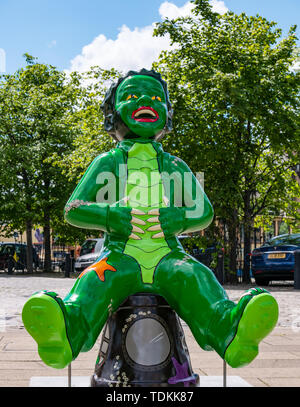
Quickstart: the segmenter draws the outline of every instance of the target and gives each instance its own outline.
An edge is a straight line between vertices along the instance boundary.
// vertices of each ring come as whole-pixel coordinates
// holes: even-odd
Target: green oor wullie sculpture
[[[105,232],[104,250],[97,262],[82,272],[71,291],[63,300],[54,292],[42,291],[35,294],[25,303],[22,316],[25,327],[37,343],[40,357],[46,364],[55,368],[63,368],[78,356],[79,352],[91,349],[108,317],[129,296],[139,292],[154,293],[163,296],[180,317],[188,324],[198,344],[205,350],[215,350],[232,368],[249,364],[258,355],[258,344],[275,327],[278,317],[277,301],[265,290],[257,288],[246,291],[237,304],[229,300],[224,290],[210,270],[185,252],[176,236],[180,233],[198,231],[207,227],[213,219],[213,208],[197,179],[183,161],[163,151],[159,141],[165,133],[171,130],[171,108],[166,84],[158,73],[144,69],[139,72],[131,71],[110,88],[102,105],[105,117],[105,128],[118,142],[117,147],[97,157],[90,165],[65,207],[65,218],[71,224],[78,227],[101,230]]]

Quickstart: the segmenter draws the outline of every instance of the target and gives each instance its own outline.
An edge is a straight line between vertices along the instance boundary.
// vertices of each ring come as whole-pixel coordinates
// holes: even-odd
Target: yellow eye
[[[161,103],[162,99],[158,96],[154,96],[153,95],[152,100],[156,100],[155,99],[160,101]]]
[[[132,94],[128,95],[129,96],[125,99],[128,100],[132,98],[136,98],[135,99],[139,97],[135,96],[137,95]]]

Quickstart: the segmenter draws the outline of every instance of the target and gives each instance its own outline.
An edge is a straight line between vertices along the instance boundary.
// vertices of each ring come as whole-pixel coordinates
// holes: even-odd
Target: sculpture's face
[[[168,112],[167,108],[165,92],[161,83],[153,77],[142,75],[135,75],[125,79],[119,86],[116,91],[115,108],[119,113],[122,120],[130,130],[137,136],[142,139],[149,139],[157,136],[161,133],[165,126]]]

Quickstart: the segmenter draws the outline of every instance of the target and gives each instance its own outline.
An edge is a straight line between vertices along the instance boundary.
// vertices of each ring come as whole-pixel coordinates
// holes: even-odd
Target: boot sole
[[[239,322],[236,334],[226,351],[224,359],[231,367],[235,368],[244,366],[250,363],[258,354],[258,344],[272,331],[276,324],[278,319],[278,305],[274,297],[267,293],[263,293],[256,296],[251,299],[245,308],[241,318]]]
[[[45,364],[54,368],[61,369],[67,366],[72,360],[72,351],[68,340],[63,312],[57,302],[51,296],[44,294],[37,294],[29,299],[24,305],[22,313],[22,319],[25,327],[28,332],[38,344],[38,353]]]

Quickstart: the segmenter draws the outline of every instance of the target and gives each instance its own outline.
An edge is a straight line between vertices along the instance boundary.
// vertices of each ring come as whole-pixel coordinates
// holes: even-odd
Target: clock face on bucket
[[[139,365],[146,366],[160,365],[162,363],[167,360],[170,354],[171,346],[168,334],[164,326],[157,320],[153,318],[145,318],[138,320],[131,325],[126,334],[125,345],[127,354],[133,362]]]

